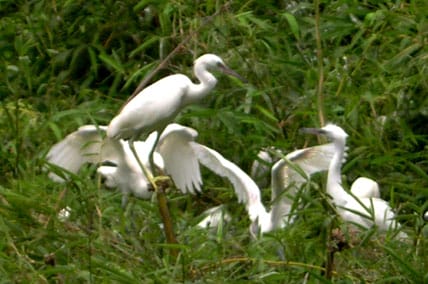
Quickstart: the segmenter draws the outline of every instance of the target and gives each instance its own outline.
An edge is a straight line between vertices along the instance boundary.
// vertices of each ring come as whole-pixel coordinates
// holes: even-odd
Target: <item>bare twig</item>
[[[210,16],[206,17],[200,26],[193,32],[189,32],[187,36],[164,58],[155,69],[148,74],[140,83],[122,107],[122,108],[138,94],[148,83],[153,77],[157,73],[163,68],[167,65],[168,61],[174,56],[183,48],[185,44],[189,42],[191,38],[195,36],[199,31],[210,23],[211,23],[213,19],[228,8],[230,4],[230,0],[223,5],[220,9]]]
[[[323,56],[320,31],[320,17],[319,4],[319,0],[316,0],[314,4],[315,6],[315,30],[317,50],[318,71],[319,75],[317,90],[317,101],[318,113],[321,127],[325,125],[324,108],[323,88],[324,82]]]

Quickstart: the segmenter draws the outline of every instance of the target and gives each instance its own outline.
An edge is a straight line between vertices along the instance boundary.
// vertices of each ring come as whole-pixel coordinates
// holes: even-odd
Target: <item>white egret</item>
[[[216,69],[226,74],[232,75],[241,78],[236,72],[226,66],[221,58],[213,54],[205,54],[195,60],[194,65],[194,74],[201,83],[195,84],[186,76],[182,74],[176,74],[168,76],[148,86],[127,102],[118,115],[111,121],[107,130],[107,136],[116,139],[127,139],[131,150],[135,156],[138,163],[157,193],[157,197],[159,202],[159,208],[165,227],[165,231],[169,242],[176,242],[173,236],[171,220],[164,191],[162,187],[158,188],[150,172],[144,164],[139,161],[138,156],[135,150],[133,141],[137,140],[142,135],[146,135],[153,131],[157,131],[158,135],[156,136],[155,145],[157,145],[160,133],[163,131],[167,124],[171,122],[185,106],[198,102],[203,98],[214,88],[217,83],[216,77],[207,70],[212,69]],[[154,164],[153,159],[154,147],[149,155],[150,165],[153,171]]]
[[[358,177],[352,184],[350,190],[352,194],[360,198],[364,198],[373,197],[380,198],[380,193],[379,186],[377,182],[369,178],[365,177]]]
[[[129,147],[125,141],[112,139],[102,137],[108,127],[104,126],[86,125],[81,127],[53,146],[49,151],[47,155],[47,161],[60,167],[65,169],[70,172],[75,173],[86,163],[100,164],[107,161],[111,162],[117,166],[100,166],[97,171],[106,178],[108,187],[118,187],[123,194],[122,205],[126,205],[128,197],[131,193],[137,197],[146,199],[150,198],[152,194],[149,180],[143,173]],[[139,141],[135,142],[136,150],[140,159],[147,167],[149,164],[149,154],[154,145],[155,135],[151,134],[146,141]],[[159,167],[163,168],[163,160],[159,154],[155,153],[154,158],[155,164]],[[64,181],[61,177],[51,172],[48,176],[55,181]]]
[[[216,228],[218,227],[220,223],[225,221],[227,222],[231,221],[231,216],[226,210],[224,205],[220,205],[209,209],[201,213],[202,214],[200,215],[205,217],[196,225],[197,227],[206,229],[207,228]]]
[[[286,226],[292,206],[295,193],[300,186],[306,179],[300,176],[300,175],[291,164],[297,165],[308,176],[316,172],[327,170],[331,159],[334,153],[334,148],[332,144],[327,144],[294,151],[286,156],[287,160],[283,159],[276,163],[272,169],[272,198],[271,211],[267,211],[261,200],[260,192],[259,188],[252,178],[236,165],[226,159],[219,153],[205,146],[192,142],[192,146],[200,162],[205,166],[217,174],[230,180],[233,186],[239,202],[244,203],[250,219],[252,223],[249,230],[254,237],[259,233],[265,233]],[[283,194],[283,190],[290,190],[289,197]]]
[[[395,215],[388,203],[384,200],[377,197],[363,197],[353,196],[342,188],[341,171],[346,144],[347,134],[343,129],[333,124],[329,124],[322,128],[306,128],[302,130],[307,133],[318,134],[326,136],[331,139],[335,149],[335,154],[331,161],[328,172],[327,183],[327,193],[331,196],[333,203],[337,208],[339,214],[345,221],[359,225],[366,228],[369,228],[375,225],[381,231],[387,231],[391,229],[396,229],[400,228],[400,224],[395,219]],[[399,237],[406,237],[405,233],[400,232]]]
[[[198,102],[203,98],[215,87],[217,80],[212,73],[207,70],[212,69],[216,69],[226,74],[232,75],[241,78],[238,74],[226,66],[221,58],[213,54],[205,54],[195,60],[194,65],[194,72],[200,83],[195,85],[187,76],[180,74],[176,74],[168,76],[160,80],[145,88],[127,103],[120,112],[110,123],[107,132],[107,136],[111,138],[122,139],[131,139],[135,140],[143,134],[147,134],[153,131],[157,131],[161,132],[175,117],[185,106]]]
[[[186,76],[182,74],[176,74],[168,76],[150,85],[144,89],[133,98],[124,106],[120,112],[110,123],[107,130],[107,136],[111,138],[120,139],[128,139],[132,150],[132,142],[137,139],[142,135],[146,135],[153,131],[157,131],[159,135],[163,130],[176,116],[185,106],[199,102],[203,98],[216,86],[217,80],[215,76],[207,70],[211,69],[215,69],[230,75],[241,78],[236,72],[226,66],[222,59],[216,55],[212,54],[205,54],[196,59],[194,63],[194,74],[201,83],[195,84]],[[158,135],[155,144],[156,145],[159,137]]]

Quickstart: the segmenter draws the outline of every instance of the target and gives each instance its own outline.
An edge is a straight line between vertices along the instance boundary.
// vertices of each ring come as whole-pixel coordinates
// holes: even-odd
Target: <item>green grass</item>
[[[193,1],[4,1],[0,5],[0,218],[0,278],[2,283],[18,282],[27,283],[63,282],[166,283],[178,282],[223,283],[253,282],[258,283],[328,283],[332,282],[351,283],[428,283],[427,226],[420,216],[428,209],[428,167],[427,134],[428,93],[427,4],[423,1],[322,1],[318,4],[311,1],[263,1],[205,1],[198,5]],[[167,194],[179,243],[177,258],[171,257],[162,231],[156,202],[133,199],[125,211],[120,207],[121,193],[104,189],[91,167],[85,168],[68,183],[57,184],[49,180],[44,170],[46,153],[52,145],[81,125],[90,123],[107,124],[145,76],[154,75],[151,81],[178,71],[191,76],[192,60],[206,52],[215,53],[251,83],[246,85],[222,75],[212,94],[199,105],[188,108],[175,120],[199,131],[199,142],[219,151],[247,171],[259,148],[272,145],[287,151],[319,142],[298,133],[298,128],[318,126],[322,120],[338,123],[350,134],[348,159],[343,171],[346,186],[359,176],[367,176],[380,182],[382,197],[391,203],[410,238],[408,242],[397,241],[369,230],[357,236],[352,246],[335,254],[333,279],[328,279],[323,271],[329,246],[328,233],[335,226],[347,230],[331,213],[320,193],[324,187],[324,176],[319,177],[304,196],[305,203],[294,225],[252,241],[248,231],[249,221],[242,205],[238,206],[230,184],[208,172],[204,172],[204,193],[200,196],[183,196],[173,189]],[[210,232],[195,228],[202,211],[224,202],[234,217],[221,230]],[[71,207],[71,217],[61,222],[56,215],[66,206]],[[150,73],[171,53],[168,63],[155,73]],[[270,195],[267,190],[263,194],[267,204]],[[385,125],[378,123],[385,116]]]

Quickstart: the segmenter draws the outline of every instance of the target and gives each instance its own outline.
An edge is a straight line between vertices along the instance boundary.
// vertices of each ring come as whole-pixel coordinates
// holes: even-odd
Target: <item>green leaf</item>
[[[282,13],[281,15],[286,18],[286,19],[293,34],[298,41],[300,41],[300,37],[299,26],[297,21],[294,15],[290,14],[292,13],[284,12],[286,13]]]

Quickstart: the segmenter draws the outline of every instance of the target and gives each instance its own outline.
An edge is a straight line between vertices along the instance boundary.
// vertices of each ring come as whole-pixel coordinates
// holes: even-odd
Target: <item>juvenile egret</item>
[[[304,133],[319,134],[326,136],[331,139],[335,149],[335,152],[329,167],[327,181],[327,193],[331,196],[333,203],[337,208],[339,214],[345,221],[359,225],[366,228],[376,225],[380,231],[387,231],[391,229],[396,229],[400,228],[400,224],[395,219],[395,215],[387,202],[377,197],[363,197],[353,196],[343,189],[341,178],[341,169],[346,145],[347,133],[337,125],[329,124],[324,127],[319,129],[313,128],[307,128],[303,129]],[[400,232],[399,238],[406,237],[405,233]]]
[[[152,194],[149,181],[143,173],[129,147],[125,141],[107,138],[103,139],[107,126],[84,125],[53,146],[49,151],[47,155],[47,161],[60,167],[65,169],[70,172],[75,173],[86,163],[100,164],[107,161],[111,162],[117,166],[101,166],[96,170],[107,179],[107,187],[118,187],[123,194],[122,205],[126,205],[128,197],[131,193],[137,197],[146,199],[150,198]],[[136,150],[140,159],[147,167],[149,164],[149,155],[154,143],[155,137],[152,133],[146,141],[139,141],[135,142]],[[159,153],[155,153],[154,158],[155,164],[159,167],[163,168],[163,161]],[[55,181],[61,182],[64,179],[51,172],[48,176]]]
[[[327,170],[331,159],[334,153],[334,148],[332,144],[327,144],[294,151],[285,157],[290,161],[281,160],[273,166],[272,174],[272,200],[271,211],[267,211],[261,200],[260,190],[256,183],[241,169],[214,150],[194,142],[191,142],[193,148],[201,164],[202,164],[217,174],[230,180],[233,186],[239,202],[244,203],[250,219],[252,223],[249,230],[254,237],[259,233],[265,233],[285,226],[288,222],[288,216],[292,206],[294,194],[297,189],[292,190],[289,197],[283,195],[283,190],[290,190],[291,187],[298,188],[306,179],[300,176],[290,164],[297,164],[302,170],[308,176],[316,172]]]
[[[118,187],[124,195],[122,205],[126,204],[127,197],[131,193],[137,197],[147,199],[151,197],[150,184],[148,179],[139,166],[127,143],[123,140],[117,140],[108,138],[102,139],[106,130],[105,126],[86,125],[81,127],[53,146],[47,154],[47,161],[75,174],[86,163],[101,164],[96,171],[105,179],[105,185],[110,188]],[[189,143],[195,140],[198,134],[194,129],[173,123],[168,125],[160,137],[154,156],[155,165],[162,169],[171,177],[178,189],[185,193],[191,193],[200,192],[202,183],[200,172],[199,163]],[[136,141],[135,144],[138,155],[145,165],[149,166],[149,154],[153,147],[156,133],[152,132],[146,141]],[[61,177],[52,172],[48,176],[55,181],[64,181]],[[102,165],[107,161],[114,165]]]

